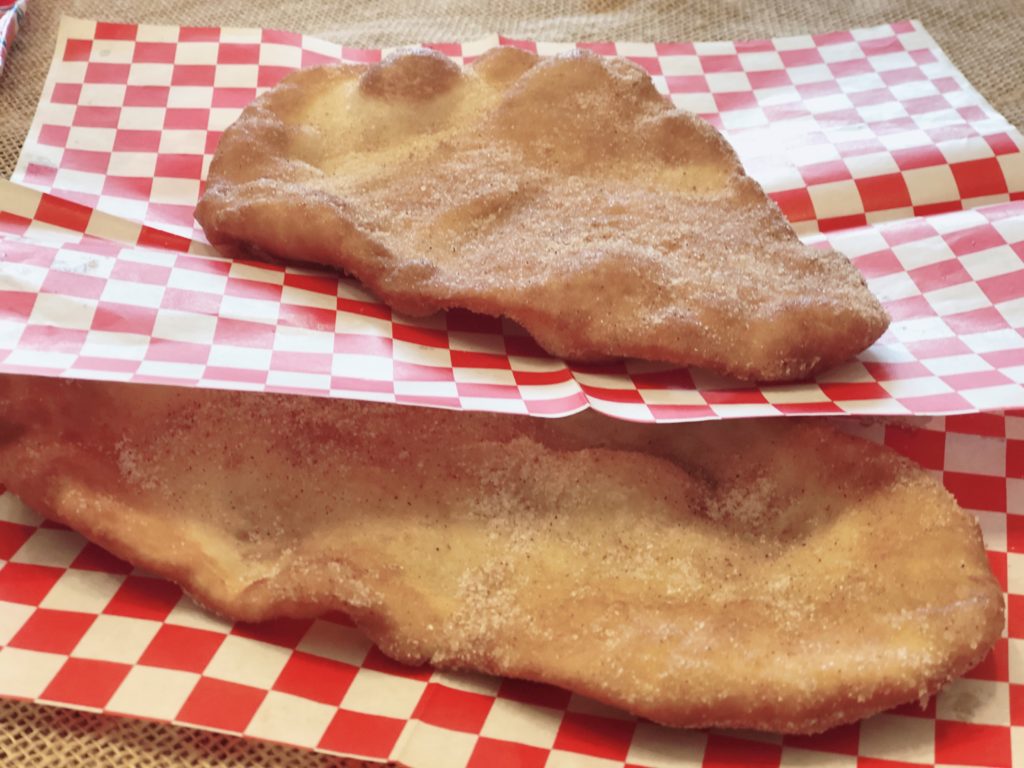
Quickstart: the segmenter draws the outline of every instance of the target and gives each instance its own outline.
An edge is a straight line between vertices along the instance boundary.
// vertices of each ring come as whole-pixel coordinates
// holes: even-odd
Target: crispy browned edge
[[[381,650],[398,661],[413,665],[424,664],[429,659],[396,643],[388,618],[373,610],[345,604],[329,605],[298,601],[260,602],[257,595],[256,605],[238,603],[196,587],[192,564],[185,561],[169,568],[166,560],[140,552],[116,537],[90,530],[74,512],[63,510],[48,501],[48,486],[33,483],[12,489],[38,514],[74,529],[120,558],[178,584],[201,605],[215,613],[234,621],[257,622],[281,618],[308,618],[322,615],[329,610],[344,610]],[[714,717],[688,718],[685,724],[659,719],[653,712],[644,713],[649,719],[675,727],[732,727],[797,734],[815,734],[918,699],[922,702],[978,664],[988,653],[1001,635],[1005,622],[1005,607],[1001,588],[990,573],[994,609],[987,612],[981,640],[976,646],[964,648],[946,667],[944,674],[933,675],[922,682],[913,695],[898,687],[876,691],[872,697],[855,690],[834,702],[827,713],[813,703],[808,711],[782,716],[767,705],[763,707],[759,720],[739,711],[731,716],[720,706]],[[608,701],[606,692],[581,686],[575,681],[525,675],[518,676],[544,683],[564,686],[584,695],[619,706],[618,702]],[[922,471],[915,463],[888,449],[878,458],[890,466],[887,471]],[[458,663],[438,665],[438,667],[481,672],[501,676],[509,673],[496,664]],[[119,501],[104,507],[124,524],[131,525],[133,508]],[[9,420],[0,420],[0,441],[18,440],[17,431]],[[975,521],[970,534],[976,546],[983,551],[984,543],[980,528]],[[863,442],[858,438],[831,430],[830,439],[849,442]],[[802,423],[818,430],[826,428],[821,419],[797,419]],[[959,508],[952,496],[940,486],[936,486],[952,506]],[[5,393],[5,376],[0,376],[0,397]],[[253,584],[245,592],[258,591],[267,585]],[[41,378],[44,388],[53,383]],[[95,385],[77,382],[72,385]]]
[[[380,98],[418,99],[453,86],[462,74],[457,65],[435,51],[404,51],[376,65],[332,64],[296,71],[251,103],[223,135],[211,164],[207,185],[195,213],[211,244],[226,257],[290,263],[284,252],[297,249],[309,255],[301,262],[320,264],[353,276],[395,310],[416,318],[456,307],[495,316],[494,302],[442,301],[400,286],[413,285],[432,274],[430,265],[397,258],[346,217],[346,202],[326,193],[309,191],[299,196],[286,185],[297,181],[295,159],[287,157],[288,148],[301,128],[281,119],[304,101],[308,92],[336,80],[362,79]],[[689,355],[680,364],[701,366],[746,380],[793,381],[812,376],[845,361],[877,340],[889,326],[889,317],[858,274],[867,299],[875,305],[855,323],[830,327],[830,345],[794,343],[788,357],[741,361],[728,366],[711,356]],[[730,182],[744,196],[750,196],[766,207],[773,235],[785,239],[799,239],[777,205],[745,171],[732,145],[706,121],[665,104],[679,130],[698,139],[705,149],[730,164]],[[545,339],[549,322],[546,311],[522,309],[504,314],[530,330],[541,346],[556,355],[581,362],[613,360],[614,355],[587,350],[557,350],[569,346],[557,328]],[[244,222],[268,207],[288,212],[284,219],[306,222],[304,227],[288,230],[289,247],[280,247],[281,232],[255,243]],[[493,80],[513,79],[540,60],[536,56],[514,48],[500,48],[507,56],[484,56],[473,65],[484,68]],[[259,185],[258,196],[241,207],[234,197],[234,187],[266,179],[275,183]],[[636,345],[632,357],[671,362],[655,343],[649,350]],[[338,232],[333,240],[317,236],[316,232]],[[418,68],[427,72],[409,80],[409,73]],[[585,50],[572,55],[598,58]],[[347,243],[344,253],[337,248],[338,241]],[[846,257],[829,248],[835,256],[846,261]],[[401,272],[402,280],[391,278]]]

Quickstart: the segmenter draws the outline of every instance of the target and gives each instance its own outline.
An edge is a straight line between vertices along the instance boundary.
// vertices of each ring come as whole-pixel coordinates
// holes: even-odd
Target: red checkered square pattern
[[[203,243],[156,235],[159,231],[20,186],[0,186],[0,208],[25,222],[18,233],[0,234],[6,256],[0,275],[0,371],[285,392],[552,416],[565,415],[589,406],[616,417],[646,422],[786,414],[935,414],[992,410],[1024,405],[1024,200],[870,225],[807,237],[811,243],[828,243],[850,256],[894,318],[890,331],[858,359],[804,383],[792,385],[741,385],[703,372],[633,361],[597,365],[569,364],[546,355],[520,328],[501,320],[457,312],[418,320],[396,316],[351,280],[309,270],[221,259]]]
[[[696,112],[723,130],[736,146],[749,171],[770,191],[801,232],[832,230],[898,217],[927,214],[1024,197],[1024,166],[1021,136],[975,92],[918,23],[904,22],[874,28],[755,41],[700,43],[534,43],[494,35],[471,43],[431,45],[463,63],[498,44],[515,45],[547,55],[582,46],[604,55],[625,55],[644,67],[675,105]],[[299,35],[268,30],[211,30],[195,36],[186,28],[107,24],[67,19],[60,31],[54,63],[29,139],[33,151],[25,152],[13,179],[182,235],[196,234],[191,213],[219,135],[249,101],[297,67],[339,60],[373,62],[388,51],[351,49]]]
[[[1008,636],[985,662],[923,709],[911,706],[811,739],[752,741],[727,734],[674,732],[616,716],[555,688],[507,681],[470,681],[394,664],[366,644],[342,617],[255,627],[226,625],[199,612],[174,586],[146,577],[69,532],[41,523],[9,496],[0,496],[0,694],[196,725],[333,752],[419,763],[422,756],[449,754],[454,765],[654,765],[664,753],[706,766],[852,761],[859,766],[942,764],[1011,766],[1022,742],[1021,652],[1024,641],[1023,525],[1024,418],[976,411],[1022,406],[1024,283],[1024,172],[1020,135],[979,98],[917,23],[747,43],[585,45],[599,53],[631,56],[678,105],[697,111],[724,130],[748,167],[810,242],[831,243],[853,259],[895,319],[889,334],[856,361],[809,384],[781,387],[740,386],[703,373],[638,363],[573,367],[544,355],[521,330],[499,321],[456,313],[419,322],[396,316],[353,283],[313,271],[225,261],[205,247],[190,215],[219,134],[254,96],[297,67],[334,60],[375,61],[382,52],[356,50],[282,32],[139,26],[67,20],[16,179],[48,194],[3,182],[0,192],[0,370],[290,392],[561,416],[589,405],[621,418],[662,421],[792,413],[957,413],[923,428],[874,427],[874,435],[937,473],[982,523],[993,569],[1008,593]],[[573,46],[494,38],[435,47],[464,62],[499,42],[550,54]],[[40,556],[40,537],[63,536],[59,556]]]
[[[51,195],[4,183],[0,191],[0,231],[8,257],[0,271],[0,370],[286,392],[559,417],[589,406],[624,419],[657,421],[786,414],[971,412],[1023,405],[1024,356],[1024,155],[1020,135],[978,96],[917,23],[907,22],[864,30],[762,41],[680,44],[618,43],[579,44],[600,53],[630,56],[678,105],[696,111],[723,129],[747,166],[812,242],[829,242],[853,258],[894,317],[893,329],[857,361],[803,385],[741,386],[704,373],[631,362],[607,366],[571,366],[545,355],[522,330],[497,320],[453,313],[423,321],[397,317],[350,281],[313,271],[221,260],[204,245],[191,217],[218,136],[252,97],[297,67],[334,60],[375,61],[385,52],[351,49],[290,33],[125,25],[66,19],[60,31],[55,60],[15,179]],[[575,46],[490,37],[473,43],[433,46],[463,62],[496,44],[511,44],[549,55]]]
[[[551,686],[408,668],[387,659],[341,616],[253,625],[226,623],[205,614],[171,584],[135,573],[64,528],[45,524],[9,494],[0,494],[0,695],[169,721],[288,743],[324,752],[391,760],[416,767],[443,753],[451,766],[658,766],[669,756],[679,764],[717,768],[746,766],[825,765],[875,766],[930,765],[1010,767],[1024,760],[1024,538],[1024,472],[1019,461],[1024,443],[1024,411],[933,418],[927,423],[843,423],[850,430],[891,447],[933,471],[980,521],[991,563],[1007,594],[1008,631],[988,658],[921,708],[917,703],[813,737],[766,736],[753,739],[742,734],[664,729],[629,717]],[[47,536],[60,552],[39,546]]]

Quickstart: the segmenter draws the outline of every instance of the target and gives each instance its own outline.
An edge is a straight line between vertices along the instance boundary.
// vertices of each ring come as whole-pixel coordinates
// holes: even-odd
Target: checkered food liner
[[[899,424],[845,425],[916,460],[944,484],[980,521],[992,569],[1003,588],[1008,609],[1008,630],[987,659],[922,707],[916,703],[813,737],[664,729],[550,686],[397,665],[378,652],[342,615],[253,625],[227,623],[202,612],[175,586],[132,568],[65,528],[41,520],[9,494],[0,495],[0,695],[97,712],[135,716],[295,745],[328,753],[396,761],[414,768],[487,768],[507,765],[556,768],[801,766],[863,768],[931,765],[1008,767],[1024,763],[1024,414],[979,414],[932,419],[923,429]]]
[[[745,42],[560,44],[512,40],[494,35],[470,43],[433,45],[462,63],[498,44],[517,45],[548,55],[578,46],[631,57],[679,107],[694,110],[723,130],[746,164],[810,244],[833,245],[853,259],[895,320],[889,332],[855,360],[799,385],[740,384],[701,371],[633,361],[604,365],[573,365],[546,355],[518,326],[458,311],[417,320],[395,314],[354,282],[326,272],[220,259],[205,243],[192,215],[217,138],[250,100],[295,68],[338,60],[376,62],[386,51],[348,48],[304,36],[268,30],[131,25],[64,19],[43,96],[12,183],[0,186],[0,371],[278,391],[559,417],[589,406],[625,420],[662,421],[783,414],[933,414],[993,410],[1024,405],[1024,139],[967,84],[917,21],[830,34]]]
[[[1024,220],[1020,136],[971,89],[917,23],[750,43],[590,45],[599,52],[629,55],[648,69],[665,92],[723,128],[748,165],[810,243],[830,242],[852,258],[895,317],[891,332],[857,361],[806,386],[744,387],[696,372],[639,364],[571,366],[542,354],[520,330],[500,321],[454,313],[419,322],[396,316],[352,282],[316,271],[220,260],[202,241],[190,214],[219,133],[254,95],[295,67],[332,60],[377,60],[381,54],[273,31],[152,27],[65,20],[55,59],[15,180],[0,187],[0,369],[13,372],[286,391],[560,416],[588,405],[623,418],[672,420],[754,414],[981,411],[1015,404],[1024,360],[1020,343]],[[411,766],[778,766],[1011,765],[1024,759],[1024,513],[1024,415],[979,413],[933,419],[924,430],[891,424],[855,428],[913,458],[937,476],[980,521],[993,570],[1007,593],[1008,634],[985,661],[922,708],[912,705],[812,738],[664,729],[547,686],[397,666],[369,644],[342,615],[252,626],[222,622],[200,611],[176,587],[132,568],[62,527],[41,520],[9,494],[0,496],[0,695],[234,733],[337,754],[395,760]],[[475,44],[436,46],[464,60],[499,42],[551,53],[567,46],[490,37]]]

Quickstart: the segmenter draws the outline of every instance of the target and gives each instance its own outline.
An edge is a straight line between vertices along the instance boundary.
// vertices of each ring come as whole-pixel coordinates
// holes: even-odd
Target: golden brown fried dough
[[[669,106],[643,70],[627,61],[580,53],[543,60],[517,49],[500,48],[487,53],[464,71],[439,53],[403,52],[373,66],[342,65],[299,71],[250,105],[222,137],[196,214],[212,244],[224,253],[330,265],[348,271],[394,308],[415,317],[455,307],[516,320],[551,354],[577,360],[634,357],[703,367],[746,379],[795,380],[841,362],[868,347],[889,325],[886,314],[850,262],[836,251],[806,248],[756,182],[746,176],[733,150],[709,124]]]
[[[989,569],[976,522],[919,468],[885,448],[840,433],[821,422],[783,420],[651,426],[617,423],[592,413],[556,421],[296,397],[0,377],[0,478],[31,507],[76,529],[122,557],[175,580],[218,613],[249,621],[343,610],[389,655],[399,659],[555,683],[662,723],[684,726],[730,726],[811,733],[929,694],[982,659],[1003,628],[1001,592]]]

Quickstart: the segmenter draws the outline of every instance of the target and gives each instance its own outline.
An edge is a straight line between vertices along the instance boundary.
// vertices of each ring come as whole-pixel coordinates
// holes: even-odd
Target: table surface
[[[428,41],[468,40],[493,31],[514,37],[544,40],[733,40],[846,29],[912,18],[920,20],[963,73],[998,111],[1019,127],[1024,121],[1024,19],[1021,0],[977,0],[971,3],[953,3],[946,0],[774,0],[738,3],[718,0],[438,0],[416,3],[394,0],[361,3],[334,0],[84,0],[29,0],[29,18],[13,47],[6,70],[0,77],[0,174],[11,175],[37,103],[51,56],[60,15],[116,21],[168,24],[258,26],[299,31],[352,46],[377,47]],[[338,765],[338,760],[288,748],[160,724],[106,717],[0,699],[0,763],[7,766],[166,766],[253,766]],[[370,765],[354,760],[349,766]]]

